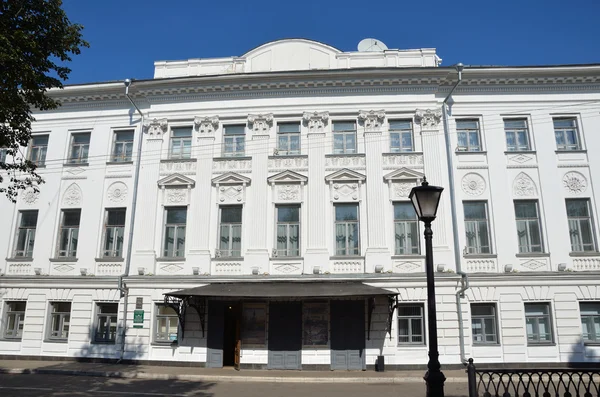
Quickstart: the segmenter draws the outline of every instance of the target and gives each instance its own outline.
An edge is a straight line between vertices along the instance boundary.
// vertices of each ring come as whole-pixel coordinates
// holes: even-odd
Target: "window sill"
[[[424,259],[425,257],[425,255],[418,254],[406,255],[408,254],[403,254],[401,255],[392,255],[391,259]]]
[[[22,337],[10,338],[12,337],[2,337],[1,339],[0,337],[0,342],[20,342],[22,341]]]
[[[472,346],[475,347],[501,347],[501,344],[496,342],[497,343],[491,342],[487,343],[479,342],[473,342]]]
[[[497,258],[497,255],[495,254],[463,254],[463,257],[467,259],[471,259],[488,258]]]
[[[195,158],[167,158],[169,159],[164,159],[160,160],[161,163],[180,162],[197,162],[197,159]]]
[[[581,252],[570,252],[569,255],[571,257],[577,257],[600,256],[600,252],[596,251],[585,251]]]
[[[538,343],[534,343],[528,342],[527,345],[527,347],[541,347],[556,346],[556,343],[554,342]]]
[[[550,257],[550,253],[542,253],[536,252],[534,253],[518,253],[514,256],[519,257]]]
[[[46,168],[46,165],[44,164],[37,164],[33,163],[33,164],[36,168],[37,169],[42,168],[42,169]]]
[[[52,262],[77,262],[79,258],[75,257],[59,257],[57,258],[49,258],[49,261]]]
[[[365,157],[365,154],[363,153],[341,153],[337,154],[326,154],[325,156],[326,158],[331,157]]]
[[[410,151],[401,151],[397,152],[386,152],[381,154],[385,156],[396,155],[400,155],[404,154],[409,155],[422,155],[423,153],[424,152]]]
[[[482,154],[487,154],[487,151],[461,151],[455,150],[455,153],[459,155],[466,154],[464,155]]]
[[[579,149],[575,149],[577,150],[555,150],[556,155],[557,154],[562,153],[587,153],[587,150]]]
[[[105,163],[107,164],[105,165],[129,165],[133,164],[133,161],[110,161]]]
[[[235,257],[231,256],[233,257],[213,257],[212,260],[215,261],[243,261],[244,259],[244,257]]]
[[[287,158],[308,158],[308,155],[296,154],[280,154],[276,155],[268,156],[268,159],[275,159],[284,157]]]
[[[349,255],[345,256],[339,255],[335,255],[337,256],[330,256],[329,260],[333,260],[350,259],[354,260],[359,259],[364,259],[364,256],[356,255]]]
[[[6,258],[4,259],[8,262],[31,262],[34,260],[33,257],[11,257],[10,258]]]
[[[100,258],[95,258],[95,262],[123,262],[125,258],[121,257],[102,257]]]
[[[600,341],[594,342],[585,342],[584,340],[583,345],[585,346],[596,347],[600,347]]]
[[[410,344],[406,343],[408,344],[399,344],[398,343],[397,348],[407,349],[405,348],[417,350],[418,349],[427,349],[427,345],[425,344]]]
[[[250,156],[241,155],[239,156],[227,156],[215,157],[214,156],[213,161],[218,161],[237,160],[250,160],[253,158]]]
[[[68,343],[68,339],[44,339],[43,342],[46,343],[51,343],[66,344]]]
[[[94,345],[116,345],[116,342],[114,341],[92,341],[91,344]]]
[[[303,260],[304,258],[300,256],[280,256],[276,257],[271,257],[270,260],[275,261],[288,261],[288,260],[292,261]]]
[[[85,167],[89,166],[89,163],[87,162],[81,162],[79,163],[64,163],[63,166],[66,167],[77,167],[82,166],[80,167]]]
[[[176,340],[174,341],[164,341],[166,342],[158,341],[154,341],[150,343],[151,346],[160,347],[178,347],[178,341]]]
[[[517,150],[513,151],[507,151],[503,152],[507,155],[518,154],[536,154],[536,151],[532,150]]]
[[[184,261],[187,259],[184,257],[160,257],[156,258],[157,263],[158,262],[179,262]]]

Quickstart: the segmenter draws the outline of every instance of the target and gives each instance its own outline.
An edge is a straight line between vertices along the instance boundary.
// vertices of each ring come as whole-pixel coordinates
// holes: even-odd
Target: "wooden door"
[[[268,352],[268,369],[285,369],[296,370],[301,369],[302,329],[302,306],[300,302],[271,302],[269,310],[269,329]]]
[[[331,301],[331,370],[362,370],[366,368],[365,351],[365,317],[364,313],[365,309],[364,300],[344,301]]]

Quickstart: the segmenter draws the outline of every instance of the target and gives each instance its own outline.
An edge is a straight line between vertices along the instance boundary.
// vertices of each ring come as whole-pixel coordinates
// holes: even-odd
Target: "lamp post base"
[[[435,371],[428,370],[423,378],[426,383],[426,397],[444,397],[444,383],[446,379],[443,373],[439,370],[433,370]]]

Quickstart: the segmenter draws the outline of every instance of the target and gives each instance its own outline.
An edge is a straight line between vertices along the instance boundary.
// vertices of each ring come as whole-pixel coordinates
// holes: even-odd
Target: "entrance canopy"
[[[179,298],[183,298],[192,296],[213,297],[263,298],[279,298],[294,297],[317,298],[333,297],[356,296],[384,296],[397,295],[397,292],[393,292],[382,288],[370,286],[360,282],[247,282],[225,283],[213,283],[203,286],[180,290],[167,293],[165,295]]]

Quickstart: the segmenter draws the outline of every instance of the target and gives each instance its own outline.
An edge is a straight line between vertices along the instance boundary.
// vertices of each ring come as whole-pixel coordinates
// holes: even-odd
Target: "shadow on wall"
[[[86,342],[74,354],[73,361],[80,362],[116,362],[121,356],[121,328],[118,328],[117,334],[115,342],[105,342],[99,341],[95,334],[96,331],[94,326],[88,327],[88,337]],[[144,353],[147,352],[148,346],[140,340],[135,343],[131,343],[133,337],[128,334],[127,338],[129,342],[125,347],[124,358],[127,363],[131,363],[143,358]]]
[[[585,344],[581,336],[576,343],[573,344],[568,361],[568,368],[600,368],[600,344]]]

